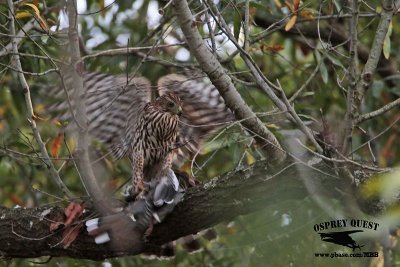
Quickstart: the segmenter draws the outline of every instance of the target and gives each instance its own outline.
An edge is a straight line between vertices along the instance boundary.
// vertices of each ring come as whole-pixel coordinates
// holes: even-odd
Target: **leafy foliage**
[[[298,25],[312,28],[319,15],[331,17],[318,21],[321,29],[330,29],[331,19],[345,30],[348,24],[346,18],[334,19],[338,15],[349,14],[343,1],[295,1],[277,1],[250,1],[249,53],[265,75],[273,82],[278,79],[289,99],[314,74],[305,89],[294,101],[297,113],[317,131],[330,133],[336,142],[343,138],[341,131],[346,110],[345,94],[350,82],[347,77],[348,63],[348,49],[345,44],[335,45],[332,39],[323,40],[312,36],[290,34]],[[176,23],[172,8],[164,8],[162,17],[157,11],[166,2],[150,0],[130,1],[117,1],[87,0],[85,10],[80,10],[79,25],[85,69],[114,74],[142,75],[153,81],[168,73],[183,72],[189,67],[198,67],[192,57],[185,57],[189,52],[184,44],[185,40]],[[215,243],[205,242],[204,251],[191,255],[180,249],[175,258],[169,261],[150,260],[137,257],[107,260],[113,266],[264,266],[307,266],[312,262],[317,266],[335,266],[339,264],[364,267],[366,260],[349,261],[345,259],[319,259],[314,257],[314,252],[337,251],[337,246],[323,244],[311,227],[316,223],[328,219],[328,215],[310,199],[269,206],[261,212],[241,217],[228,225],[218,225],[220,237]],[[37,27],[28,32],[19,45],[22,66],[30,85],[36,121],[41,135],[64,182],[76,195],[84,197],[85,193],[72,159],[75,144],[68,132],[63,134],[68,122],[52,120],[52,116],[46,108],[52,101],[51,89],[59,84],[59,76],[53,72],[43,74],[67,60],[65,13],[62,1],[47,0],[26,3],[16,7],[17,30],[32,20],[36,20]],[[0,56],[0,200],[3,206],[36,206],[51,203],[67,204],[50,178],[30,129],[26,112],[24,95],[13,67],[13,57],[11,53]],[[271,112],[274,106],[262,90],[258,88],[240,56],[231,56],[235,48],[210,18],[211,30],[207,25],[207,18],[203,13],[204,5],[193,0],[192,11],[196,15],[196,25],[211,46],[215,41],[216,53],[235,79],[237,88],[247,103],[283,142],[288,138],[282,131],[294,133],[296,127],[286,121],[284,116],[278,112]],[[187,162],[180,168],[193,174],[203,182],[239,166],[248,165],[263,157],[252,142],[252,135],[237,125],[229,125],[209,143],[194,162]],[[394,166],[399,159],[398,124],[393,125],[385,133],[381,132],[400,118],[396,109],[366,122],[354,131],[352,148],[360,148],[353,154],[353,158],[383,166]],[[362,113],[372,112],[399,97],[397,87],[390,85],[399,77],[376,75],[361,108]],[[106,152],[101,144],[94,143],[102,170],[107,174],[102,179],[103,186],[117,190],[130,176],[129,164],[125,161],[116,162],[110,157],[103,157]],[[215,1],[238,41],[244,44],[243,15],[246,1]],[[369,48],[376,33],[379,5],[360,3],[360,13],[373,15],[359,18],[357,27],[361,44]],[[397,50],[400,40],[393,37],[399,34],[398,17],[395,17],[384,42],[383,53],[386,59],[398,63],[400,55]],[[7,6],[0,4],[0,54],[9,43]],[[98,263],[65,259],[52,259],[48,266],[98,266]],[[128,49],[128,47],[143,48],[129,54],[121,53],[111,56],[89,56],[97,52],[114,48]],[[272,18],[275,22],[286,19],[284,24],[267,29],[255,24],[256,18]],[[28,260],[14,260],[7,266],[31,266]],[[399,255],[396,247],[393,258],[398,260]],[[383,133],[367,145],[364,143]],[[382,185],[378,182],[373,186],[378,188]]]

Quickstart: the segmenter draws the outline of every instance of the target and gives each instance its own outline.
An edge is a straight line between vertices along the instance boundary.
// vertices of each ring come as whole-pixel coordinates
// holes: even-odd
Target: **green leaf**
[[[326,66],[324,62],[323,61],[320,65],[319,69],[320,71],[321,77],[324,83],[327,84],[328,82],[328,72]]]
[[[391,50],[391,41],[390,39],[392,32],[393,27],[392,20],[389,25],[389,27],[386,35],[384,40],[383,47],[383,53],[385,58],[388,59],[389,59]]]
[[[234,17],[234,36],[237,41],[239,38],[240,31],[241,27],[241,19],[239,15],[237,14],[235,14]]]
[[[344,65],[340,62],[340,60],[328,54],[326,56],[332,64],[336,65],[337,66],[343,68],[341,69],[345,69]]]
[[[371,86],[372,95],[375,99],[376,98],[380,99],[381,97],[381,93],[384,87],[384,85],[383,81],[377,80],[378,81],[374,81]]]
[[[337,12],[341,12],[342,8],[342,6],[341,1],[334,0],[334,2],[336,9]]]

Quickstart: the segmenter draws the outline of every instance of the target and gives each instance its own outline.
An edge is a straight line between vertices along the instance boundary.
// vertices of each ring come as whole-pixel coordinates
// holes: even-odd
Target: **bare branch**
[[[77,159],[79,170],[81,176],[86,190],[100,210],[105,200],[103,191],[99,186],[94,174],[89,157],[88,144],[89,140],[88,133],[88,124],[84,99],[85,91],[84,91],[82,75],[81,71],[83,70],[82,62],[80,62],[79,38],[77,30],[77,15],[76,0],[69,0],[67,3],[67,9],[69,21],[69,30],[68,34],[70,46],[70,51],[71,64],[67,70],[72,78],[72,84],[67,85],[74,87],[73,94],[75,106],[75,110],[70,110],[74,114],[75,112],[75,117],[78,132]]]
[[[359,8],[357,0],[349,0],[352,12],[353,17],[349,20],[350,36],[350,47],[349,51],[350,57],[350,61],[348,74],[349,78],[349,85],[347,90],[346,101],[346,112],[344,120],[345,125],[343,145],[342,146],[342,153],[346,154],[350,148],[352,141],[353,124],[354,104],[355,92],[357,81],[357,69],[358,65],[357,63],[358,51],[357,53],[358,37],[357,27],[358,19],[358,10]]]
[[[173,44],[159,45],[153,46],[155,45],[143,47],[137,47],[119,48],[103,50],[98,52],[95,52],[89,55],[85,56],[81,58],[81,62],[89,58],[96,58],[99,56],[113,56],[120,55],[133,54],[137,54],[137,52],[145,50],[150,50],[154,51],[154,50],[168,47],[181,46],[182,46],[186,43],[177,43]]]
[[[381,57],[384,40],[388,31],[389,26],[393,16],[399,7],[400,1],[388,0],[383,0],[383,10],[381,16],[372,45],[367,61],[362,72],[361,77],[358,81],[356,87],[357,93],[355,106],[357,110],[366,92],[369,88],[373,80],[373,76],[377,67],[379,61]]]
[[[400,105],[400,98],[398,98],[390,103],[376,110],[359,116],[359,117],[355,119],[354,124],[356,125],[365,121],[376,117]]]

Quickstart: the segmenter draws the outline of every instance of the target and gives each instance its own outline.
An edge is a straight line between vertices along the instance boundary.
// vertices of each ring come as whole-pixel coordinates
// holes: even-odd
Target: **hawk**
[[[205,79],[175,74],[166,75],[158,80],[156,90],[159,96],[152,101],[152,87],[150,82],[142,77],[127,78],[126,76],[115,76],[94,72],[84,72],[83,77],[85,92],[84,96],[88,120],[89,135],[107,144],[116,159],[127,157],[131,161],[132,167],[133,194],[140,194],[153,177],[157,177],[158,172],[171,168],[174,155],[190,157],[197,153],[205,139],[212,133],[220,128],[233,119],[232,112],[225,106],[224,102],[217,89]],[[51,107],[52,111],[61,112],[59,119],[72,121],[69,111],[69,105],[74,105],[73,101],[69,102],[65,99],[70,99],[72,92],[70,88],[71,78],[66,75],[64,79],[69,97],[65,95],[65,90],[58,90],[55,96],[61,100]]]

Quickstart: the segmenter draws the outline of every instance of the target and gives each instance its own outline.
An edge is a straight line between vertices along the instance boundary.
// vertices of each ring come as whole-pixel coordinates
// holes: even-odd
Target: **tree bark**
[[[243,169],[232,171],[205,184],[197,187],[188,189],[183,199],[167,217],[162,223],[155,226],[153,231],[139,252],[127,252],[115,251],[108,245],[95,245],[93,237],[87,235],[86,230],[82,230],[75,241],[65,249],[62,244],[62,237],[63,229],[50,233],[50,224],[55,221],[63,221],[64,211],[62,207],[52,206],[37,208],[11,208],[0,207],[0,253],[3,258],[28,258],[44,256],[65,257],[98,260],[113,257],[138,254],[144,252],[154,252],[158,250],[160,245],[189,234],[193,234],[222,222],[230,221],[238,216],[254,212],[275,204],[279,204],[289,200],[301,200],[309,196],[314,197],[319,194],[323,194],[325,198],[330,198],[340,199],[342,190],[334,190],[341,187],[341,179],[334,174],[330,165],[322,162],[312,165],[307,165],[298,162],[287,161],[284,169],[279,170],[267,169],[267,161],[260,161],[253,165]],[[312,184],[317,190],[310,191],[310,187],[306,185]]]

